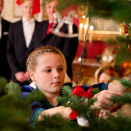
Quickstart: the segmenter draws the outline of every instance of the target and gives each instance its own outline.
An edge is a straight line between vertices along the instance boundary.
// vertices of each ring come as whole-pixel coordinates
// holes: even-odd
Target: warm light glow
[[[131,63],[130,61],[129,66],[131,69]]]
[[[87,29],[87,25],[84,25],[84,29],[86,30]]]
[[[128,67],[127,66],[127,62],[124,62],[123,65],[124,68]]]
[[[81,22],[79,26],[81,28],[83,28],[83,24]]]
[[[79,63],[81,61],[81,57],[79,57],[78,59]]]
[[[90,30],[94,30],[92,29],[94,28],[92,24],[90,27]]]
[[[102,59],[104,60],[102,61],[107,61],[107,57],[105,56],[104,55]]]
[[[120,31],[121,34],[121,28],[119,29]]]
[[[86,18],[86,16],[82,16],[82,18]]]
[[[109,58],[109,61],[111,61],[113,60],[113,56],[109,56],[108,60]]]

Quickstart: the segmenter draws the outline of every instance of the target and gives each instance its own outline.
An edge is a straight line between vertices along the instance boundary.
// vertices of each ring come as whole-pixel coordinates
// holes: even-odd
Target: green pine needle
[[[101,89],[95,88],[90,92],[93,93],[95,95],[96,94],[101,91],[99,90]]]
[[[5,92],[9,95],[16,97],[17,98],[15,99],[20,98],[21,92],[21,86],[18,84],[14,82],[10,82],[12,83],[8,83],[5,87]]]
[[[72,87],[71,87],[67,85],[65,86],[63,86],[62,91],[62,95],[68,98],[71,98],[72,96]]]
[[[6,78],[2,77],[0,77],[0,93],[1,95],[4,91],[5,86],[8,82]]]
[[[43,97],[43,93],[39,90],[36,90],[32,91],[29,95],[28,93],[27,97],[23,100],[28,103],[28,104],[33,102],[34,101],[38,101],[42,100],[44,96]]]
[[[131,103],[131,93],[124,93],[124,95],[122,96],[112,96],[112,99],[111,100],[115,103],[123,104],[130,103]]]
[[[131,88],[131,81],[130,81],[123,79],[119,81],[121,82],[121,84],[126,88]]]

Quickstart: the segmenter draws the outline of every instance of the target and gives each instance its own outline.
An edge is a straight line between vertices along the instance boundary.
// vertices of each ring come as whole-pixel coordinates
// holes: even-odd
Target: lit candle
[[[87,25],[84,25],[84,39],[87,31]]]
[[[121,37],[121,32],[122,32],[120,27],[120,35]]]
[[[79,39],[81,39],[82,35],[82,31],[83,25],[81,22],[79,25]]]
[[[85,14],[83,17],[82,15],[82,18],[86,18]]]
[[[91,24],[90,28],[89,39],[89,43],[92,43],[92,36],[93,26]]]

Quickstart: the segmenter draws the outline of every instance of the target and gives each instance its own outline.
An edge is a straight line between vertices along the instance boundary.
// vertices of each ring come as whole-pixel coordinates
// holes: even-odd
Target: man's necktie
[[[50,23],[47,30],[47,36],[50,32],[50,30],[54,24],[55,23]]]

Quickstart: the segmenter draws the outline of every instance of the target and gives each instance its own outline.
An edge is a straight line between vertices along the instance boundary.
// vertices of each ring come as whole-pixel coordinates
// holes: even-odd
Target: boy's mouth
[[[56,82],[51,83],[55,85],[57,85],[61,83],[58,81]]]

